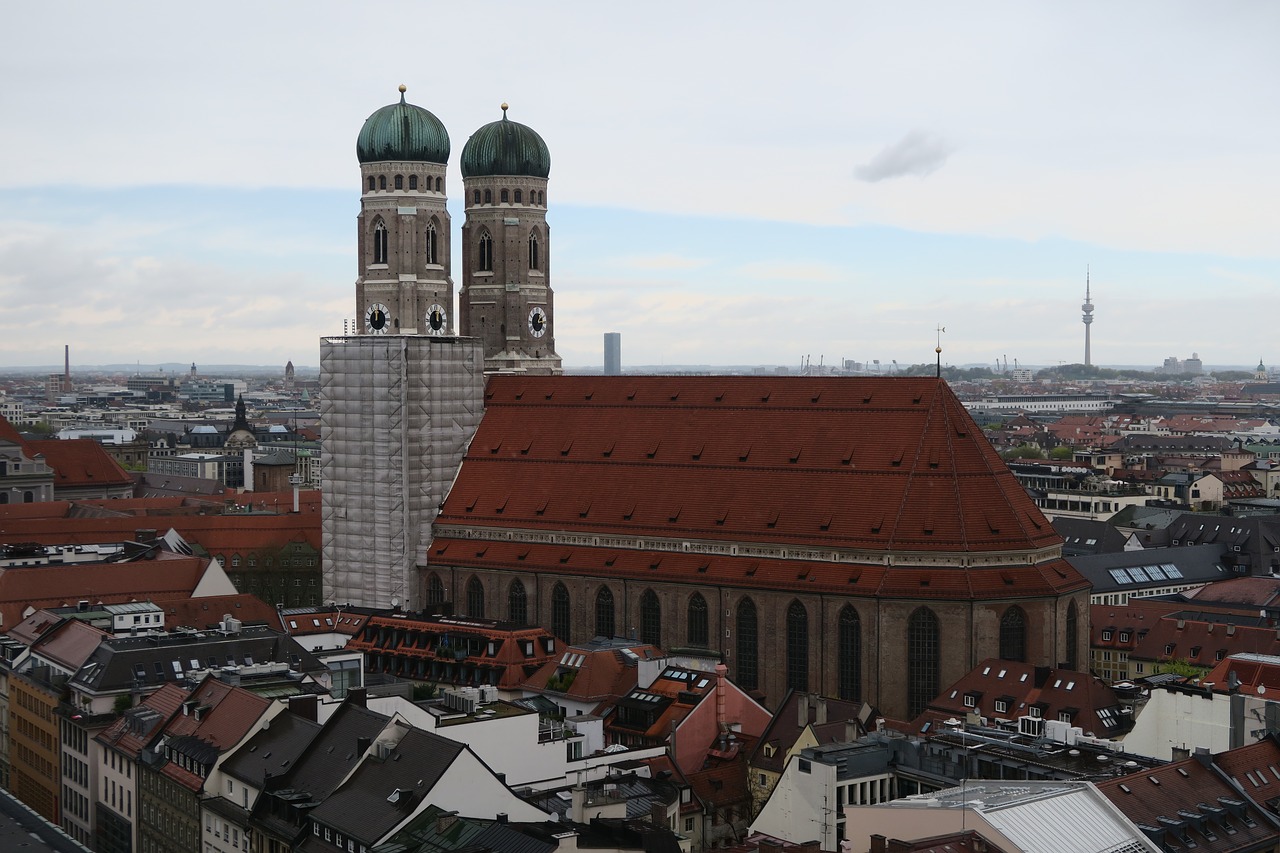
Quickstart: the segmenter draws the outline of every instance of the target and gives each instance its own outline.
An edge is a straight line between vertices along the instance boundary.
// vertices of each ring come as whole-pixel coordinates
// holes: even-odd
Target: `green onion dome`
[[[406,87],[402,84],[399,88],[401,95],[399,103],[382,107],[367,118],[359,134],[356,145],[358,159],[361,164],[382,161],[421,161],[447,165],[450,149],[450,141],[443,123],[431,112],[421,107],[406,103],[404,94]]]
[[[521,176],[547,178],[550,170],[550,153],[544,141],[533,129],[507,119],[508,104],[502,103],[503,119],[482,126],[469,138],[463,149],[461,163],[463,177],[502,176]]]

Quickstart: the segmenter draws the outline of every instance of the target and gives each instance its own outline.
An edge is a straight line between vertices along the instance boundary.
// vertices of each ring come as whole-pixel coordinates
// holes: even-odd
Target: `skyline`
[[[0,94],[0,270],[0,368],[60,362],[65,341],[78,362],[318,363],[318,340],[354,314],[355,228],[360,183],[353,145],[363,119],[408,86],[408,99],[441,117],[453,141],[448,183],[456,240],[462,223],[457,158],[468,135],[510,102],[512,118],[538,130],[553,154],[548,197],[557,346],[568,368],[600,365],[603,331],[622,332],[624,364],[798,364],[801,360],[931,362],[935,327],[946,326],[943,358],[950,364],[1083,362],[1085,268],[1092,270],[1093,363],[1151,365],[1197,353],[1209,364],[1269,364],[1269,334],[1251,318],[1280,288],[1280,252],[1271,233],[1280,209],[1280,114],[1272,109],[1280,62],[1268,45],[1280,8],[1245,2],[1205,9],[1193,4],[986,4],[965,8],[813,4],[791,21],[773,21],[765,4],[737,4],[732,19],[709,8],[606,9],[570,2],[545,15],[515,4],[498,4],[503,36],[478,41],[466,10],[387,3],[385,19],[424,47],[360,63],[362,52],[390,38],[381,22],[334,4],[231,5],[192,42],[181,10],[130,2],[122,12],[88,7],[70,24],[42,8],[17,9],[0,60],[12,85]],[[57,26],[59,41],[20,40]]]

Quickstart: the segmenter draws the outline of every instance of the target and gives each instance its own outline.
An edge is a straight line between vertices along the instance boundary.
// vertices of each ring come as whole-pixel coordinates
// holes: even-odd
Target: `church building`
[[[461,617],[531,620],[570,644],[598,635],[632,637],[663,648],[720,653],[736,682],[776,706],[789,688],[873,703],[891,717],[913,717],[947,685],[988,657],[1072,668],[1087,661],[1089,584],[1062,557],[1060,540],[941,378],[564,376],[555,350],[547,210],[550,153],[538,133],[503,116],[473,133],[461,156],[466,221],[461,230],[463,269],[455,334],[446,188],[449,138],[436,116],[407,102],[402,98],[368,117],[356,143],[361,172],[355,329],[321,341],[325,598],[340,603],[441,612],[447,603]]]

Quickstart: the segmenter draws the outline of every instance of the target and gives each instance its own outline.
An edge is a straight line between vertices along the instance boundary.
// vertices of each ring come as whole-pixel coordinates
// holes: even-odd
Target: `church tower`
[[[479,339],[483,346],[486,372],[562,373],[561,358],[555,353],[553,295],[550,283],[549,232],[546,217],[550,154],[544,141],[533,129],[508,119],[506,103],[502,104],[503,118],[479,128],[464,145],[461,162],[466,218],[463,228],[463,282],[460,297],[461,334]]]
[[[355,145],[361,171],[361,209],[358,219],[358,276],[356,284],[356,333],[449,336],[452,328],[453,288],[450,259],[450,220],[446,205],[446,171],[450,148],[449,136],[440,120],[427,109],[405,102],[406,86],[400,85],[400,102],[380,108],[366,119]]]

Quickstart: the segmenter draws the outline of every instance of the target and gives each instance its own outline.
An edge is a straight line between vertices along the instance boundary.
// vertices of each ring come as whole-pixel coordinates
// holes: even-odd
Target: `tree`
[[[1062,445],[1051,450],[1048,457],[1053,460],[1069,460],[1073,458],[1074,452],[1072,448],[1066,445]]]
[[[1002,452],[1001,455],[1005,460],[1024,459],[1045,459],[1044,452],[1039,448],[1033,445],[1023,445]]]

